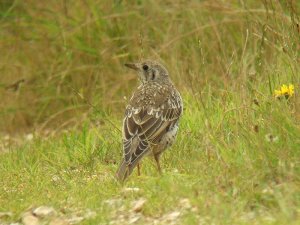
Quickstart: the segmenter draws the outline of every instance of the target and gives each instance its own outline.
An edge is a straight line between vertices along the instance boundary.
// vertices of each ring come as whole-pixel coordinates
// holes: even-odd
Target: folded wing
[[[151,146],[159,143],[162,137],[171,126],[176,123],[180,116],[182,112],[182,105],[180,97],[174,97],[168,99],[159,106],[157,107],[151,106],[137,107],[133,107],[130,105],[127,107],[123,124],[123,144],[124,158],[127,165],[130,165],[134,163],[147,153]]]

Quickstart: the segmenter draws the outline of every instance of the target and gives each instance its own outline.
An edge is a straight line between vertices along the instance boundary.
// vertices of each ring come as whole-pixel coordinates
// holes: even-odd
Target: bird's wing
[[[132,163],[143,156],[150,146],[150,144],[157,144],[165,133],[169,128],[172,124],[176,123],[182,113],[182,102],[180,96],[175,95],[169,98],[157,107],[154,106],[134,107],[130,105],[127,107],[123,124],[123,145],[124,155],[125,160],[128,165]]]

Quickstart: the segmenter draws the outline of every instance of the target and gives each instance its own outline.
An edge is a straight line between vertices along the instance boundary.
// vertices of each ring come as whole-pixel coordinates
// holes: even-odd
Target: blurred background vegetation
[[[96,217],[79,224],[125,224],[132,214],[131,204],[143,196],[147,201],[136,223],[159,221],[173,211],[180,213],[180,224],[299,224],[300,218],[300,141],[299,137],[300,129],[300,0],[135,0],[128,1],[114,0],[0,0],[0,225],[3,219],[5,224],[19,223],[25,212],[36,206],[46,205],[53,206],[63,218],[73,215],[80,216],[88,209],[95,211]],[[142,176],[133,174],[124,186],[140,190],[127,192],[115,180],[114,175],[122,156],[121,137],[121,124],[126,103],[137,84],[136,74],[123,66],[124,62],[137,61],[150,58],[160,61],[168,68],[170,75],[183,97],[185,110],[180,123],[180,131],[174,146],[163,154],[164,175],[158,176],[155,166],[145,160],[142,166]],[[274,93],[284,84],[293,84],[296,92],[289,98],[275,98]],[[109,208],[105,202],[121,200],[120,210],[112,204]],[[195,210],[184,210],[182,200],[191,204]],[[5,219],[2,212],[11,212]]]
[[[300,51],[299,0],[251,0],[247,1],[241,0],[186,1],[182,0],[138,0],[134,1],[108,0],[64,0],[60,1],[12,0],[0,0],[0,131],[8,133],[28,132],[34,130],[45,133],[48,129],[58,131],[71,127],[81,126],[82,122],[89,119],[97,123],[106,123],[109,117],[121,118],[126,102],[124,96],[128,97],[137,82],[135,74],[123,67],[123,63],[149,58],[161,61],[167,66],[173,80],[182,92],[191,94],[203,106],[208,103],[201,97],[204,88],[224,102],[228,92],[241,96],[241,104],[245,102],[250,103],[254,99],[271,98],[274,90],[283,83],[295,83],[295,89],[299,88]],[[294,110],[295,117],[299,119],[299,110]],[[299,96],[294,106],[299,108]]]

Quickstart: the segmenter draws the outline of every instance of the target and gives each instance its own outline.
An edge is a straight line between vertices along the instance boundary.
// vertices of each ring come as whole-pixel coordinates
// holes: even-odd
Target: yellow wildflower
[[[288,86],[284,84],[283,84],[280,89],[281,90],[275,90],[274,92],[274,96],[277,98],[279,98],[283,96],[287,99],[292,96],[294,95],[294,85],[290,84],[288,85],[290,86]]]

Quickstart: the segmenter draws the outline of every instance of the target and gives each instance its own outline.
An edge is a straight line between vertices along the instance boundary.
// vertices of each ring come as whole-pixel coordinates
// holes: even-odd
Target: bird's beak
[[[129,68],[136,70],[138,70],[139,69],[138,64],[134,63],[125,63],[124,65]]]

